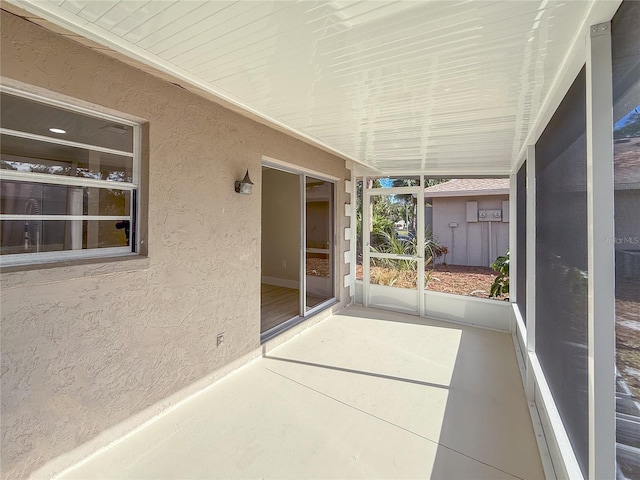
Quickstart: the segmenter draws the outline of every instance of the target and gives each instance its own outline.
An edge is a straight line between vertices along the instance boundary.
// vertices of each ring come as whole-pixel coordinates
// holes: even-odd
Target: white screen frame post
[[[535,145],[527,146],[526,161],[526,233],[527,237],[526,256],[526,273],[527,277],[526,294],[526,318],[527,322],[526,335],[527,357],[526,364],[526,392],[528,401],[535,402],[535,387],[536,381],[534,372],[531,365],[531,358],[536,356],[535,343],[536,324],[535,319],[535,312],[536,287],[535,283],[536,273],[536,176],[535,169],[536,165],[535,150]]]
[[[426,186],[426,177],[420,174],[419,187],[419,191],[417,194],[417,205],[416,209],[417,221],[417,240],[419,246],[425,245],[425,194],[424,190]],[[418,314],[421,318],[426,316],[426,311],[425,290],[426,286],[425,269],[425,255],[424,248],[419,248],[417,252],[418,261],[417,262],[418,276],[417,280],[418,296]]]
[[[510,274],[512,267],[517,264],[517,256],[518,254],[516,234],[516,218],[517,198],[517,184],[516,180],[517,176],[517,169],[516,172],[509,175],[509,244]],[[516,275],[511,274],[509,281],[509,301],[514,307],[517,302],[517,282]],[[512,326],[512,333],[515,333],[515,326]],[[515,269],[512,270],[515,274]]]
[[[363,307],[369,307],[370,261],[368,253],[370,246],[370,240],[371,222],[369,213],[370,211],[370,199],[367,194],[369,178],[368,176],[363,176],[362,199],[362,229],[361,233],[362,239],[362,249],[363,259],[362,263],[363,269]]]
[[[611,43],[611,22],[590,26],[586,49],[587,155],[588,261],[588,336],[589,450],[589,479],[614,478],[616,473],[615,420],[615,263],[614,241],[609,241],[615,237],[614,222],[613,124],[612,64]]]
[[[304,318],[306,310],[306,298],[307,294],[306,275],[306,247],[307,239],[306,230],[307,226],[306,211],[306,173],[299,173],[300,191],[300,225],[299,264],[299,281],[300,285],[299,300],[299,316]]]

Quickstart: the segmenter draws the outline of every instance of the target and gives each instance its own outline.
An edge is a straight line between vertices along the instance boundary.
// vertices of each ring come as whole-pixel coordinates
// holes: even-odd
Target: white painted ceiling
[[[593,2],[564,0],[456,1],[187,1],[9,0],[14,4],[38,14],[115,49],[174,73],[181,80],[198,86],[355,160],[390,173],[413,171],[508,171],[527,136],[575,39],[580,35]]]

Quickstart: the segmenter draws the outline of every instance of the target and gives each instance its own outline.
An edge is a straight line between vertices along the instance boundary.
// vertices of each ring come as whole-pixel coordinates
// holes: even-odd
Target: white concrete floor
[[[151,425],[65,474],[64,479],[324,478],[384,478],[525,479],[544,478],[510,335],[436,322],[390,312],[350,307],[254,361]]]

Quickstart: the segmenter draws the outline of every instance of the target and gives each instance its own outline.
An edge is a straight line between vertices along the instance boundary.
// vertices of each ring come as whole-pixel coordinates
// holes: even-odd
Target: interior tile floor
[[[544,477],[510,335],[354,306],[316,325],[224,379],[146,427],[66,473],[60,478],[79,479],[321,478],[325,479],[368,478],[539,479]]]

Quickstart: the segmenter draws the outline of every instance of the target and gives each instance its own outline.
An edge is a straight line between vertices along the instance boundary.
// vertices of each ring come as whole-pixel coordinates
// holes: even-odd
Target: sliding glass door
[[[335,297],[334,274],[334,183],[306,175],[305,180],[305,222],[306,228],[305,245],[306,292],[304,310],[306,312]]]
[[[264,165],[262,169],[262,260],[261,313],[261,334],[264,340],[277,334],[332,303],[336,299],[335,277],[335,185],[333,181],[279,166]]]

